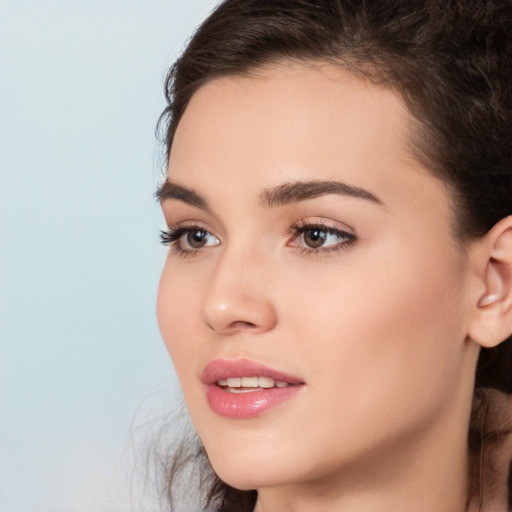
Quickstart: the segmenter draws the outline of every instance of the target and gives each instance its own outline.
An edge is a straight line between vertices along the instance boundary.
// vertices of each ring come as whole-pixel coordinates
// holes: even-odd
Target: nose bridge
[[[240,243],[227,245],[219,256],[211,280],[206,288],[203,298],[202,309],[202,316],[205,323],[215,332],[227,334],[242,330],[253,332],[264,332],[273,328],[277,321],[276,311],[268,288],[268,266],[265,258],[248,244]]]

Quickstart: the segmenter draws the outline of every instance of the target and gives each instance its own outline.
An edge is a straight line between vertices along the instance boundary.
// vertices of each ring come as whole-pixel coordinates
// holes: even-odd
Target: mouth
[[[230,360],[218,359],[210,362],[204,369],[201,379],[205,386],[206,398],[211,409],[218,415],[229,418],[251,418],[259,415],[291,399],[305,387],[305,383],[298,378],[286,374],[256,362],[248,360]]]

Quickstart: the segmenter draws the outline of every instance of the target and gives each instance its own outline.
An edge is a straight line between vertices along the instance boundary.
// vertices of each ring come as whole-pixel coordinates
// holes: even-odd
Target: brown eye
[[[304,231],[303,236],[304,242],[308,247],[313,248],[318,248],[322,246],[325,242],[327,238],[327,234],[324,230],[315,227]]]
[[[186,242],[189,247],[193,249],[199,249],[203,247],[207,244],[208,238],[208,233],[204,230],[190,230],[186,235]]]
[[[189,253],[193,254],[201,252],[205,248],[212,247],[220,245],[220,240],[208,231],[199,226],[178,226],[170,228],[168,231],[161,231],[160,235],[162,243],[171,247],[171,252],[176,251],[183,255]]]
[[[304,249],[309,254],[313,253],[324,254],[340,251],[353,245],[357,239],[356,235],[346,231],[330,226],[319,224],[314,224],[300,223],[291,228],[293,234],[295,235],[288,244],[290,246]]]

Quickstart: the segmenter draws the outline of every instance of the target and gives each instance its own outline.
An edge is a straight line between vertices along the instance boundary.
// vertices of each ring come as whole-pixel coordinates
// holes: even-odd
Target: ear
[[[512,216],[508,216],[497,223],[476,246],[475,251],[474,269],[478,280],[478,284],[473,306],[473,313],[470,323],[468,336],[483,347],[489,348],[497,345],[509,337],[512,332]]]

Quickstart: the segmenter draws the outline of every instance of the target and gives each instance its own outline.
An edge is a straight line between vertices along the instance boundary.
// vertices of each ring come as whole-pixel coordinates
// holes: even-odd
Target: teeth
[[[275,380],[269,377],[244,377],[236,378],[219,379],[216,383],[219,387],[238,388],[238,389],[243,388],[251,389],[258,388],[269,389],[274,387],[283,388],[289,386],[288,382]]]
[[[259,387],[262,388],[268,389],[274,387],[274,379],[267,377],[259,377],[258,382]]]
[[[258,383],[259,381],[258,377],[242,377],[241,380],[241,386],[244,387],[250,387],[255,388],[253,387],[258,387]]]

